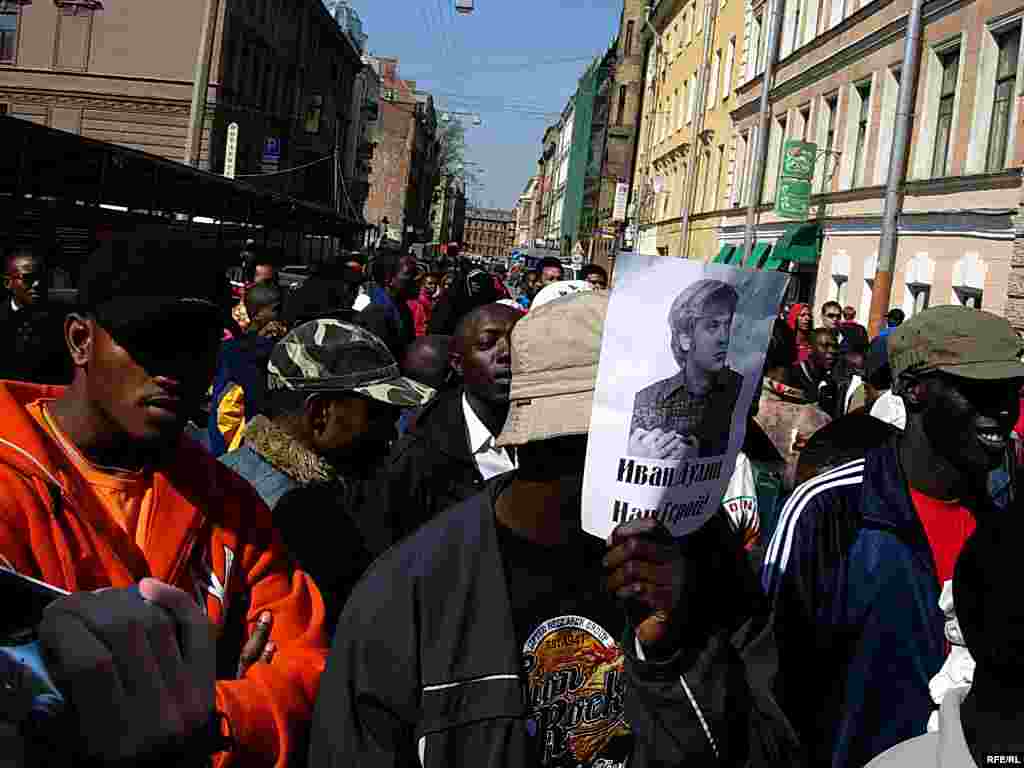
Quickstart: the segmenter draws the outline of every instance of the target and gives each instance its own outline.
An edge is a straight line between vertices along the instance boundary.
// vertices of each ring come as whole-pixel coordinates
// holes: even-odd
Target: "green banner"
[[[777,187],[777,195],[775,209],[777,215],[787,218],[806,220],[809,214],[810,200],[817,149],[817,144],[796,140],[789,140],[785,142]]]

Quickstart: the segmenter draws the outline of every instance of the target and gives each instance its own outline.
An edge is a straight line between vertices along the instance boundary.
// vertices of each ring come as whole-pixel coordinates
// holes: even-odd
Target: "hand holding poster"
[[[658,517],[676,537],[699,528],[717,510],[742,446],[752,399],[759,394],[761,373],[771,331],[787,281],[782,273],[743,270],[723,265],[629,253],[619,257],[604,333],[589,436],[583,495],[583,529],[605,539],[618,524],[639,517]]]

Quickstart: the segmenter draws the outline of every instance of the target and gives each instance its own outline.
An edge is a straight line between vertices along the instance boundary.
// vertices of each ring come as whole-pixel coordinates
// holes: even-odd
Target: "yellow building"
[[[728,203],[735,150],[730,112],[737,107],[735,88],[742,56],[745,17],[743,0],[658,0],[644,29],[646,56],[644,104],[633,193],[638,249],[643,253],[660,253],[709,261],[718,251],[718,228]]]

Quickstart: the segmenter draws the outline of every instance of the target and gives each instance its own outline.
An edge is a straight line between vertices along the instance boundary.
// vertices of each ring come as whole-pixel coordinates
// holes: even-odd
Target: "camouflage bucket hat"
[[[289,390],[308,393],[349,392],[361,394],[378,401],[399,407],[413,407],[427,403],[435,393],[433,389],[402,376],[392,354],[380,339],[363,328],[333,319],[319,319],[298,326],[277,343],[272,352],[268,367],[268,390]]]

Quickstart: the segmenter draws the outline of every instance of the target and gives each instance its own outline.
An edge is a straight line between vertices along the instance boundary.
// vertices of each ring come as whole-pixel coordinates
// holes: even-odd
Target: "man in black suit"
[[[45,259],[39,249],[28,246],[19,246],[9,250],[5,255],[3,280],[6,293],[0,304],[0,379],[27,381],[48,384],[70,384],[71,370],[63,333],[64,314],[48,303],[48,274]]]
[[[732,323],[739,297],[733,287],[722,281],[706,279],[690,285],[673,301],[668,320],[672,332],[671,349],[680,370],[674,376],[657,382],[638,392],[635,398],[627,453],[634,457],[673,460],[718,456],[727,452],[731,433],[732,416],[742,388],[743,377],[726,366]]]

